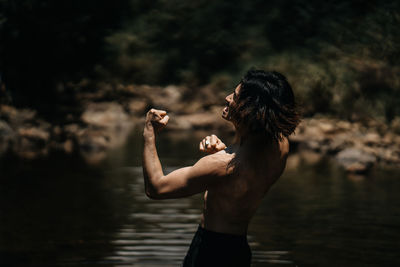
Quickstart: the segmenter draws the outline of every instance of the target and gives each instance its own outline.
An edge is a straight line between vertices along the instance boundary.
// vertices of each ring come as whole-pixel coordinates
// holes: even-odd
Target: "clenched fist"
[[[156,131],[160,131],[161,130],[168,124],[169,118],[166,111],[154,109],[153,108],[148,111],[146,115],[145,126],[145,130],[151,128],[152,128]]]
[[[225,149],[226,147],[226,145],[215,135],[210,135],[212,136],[207,136],[200,142],[199,147],[200,151],[212,154]]]

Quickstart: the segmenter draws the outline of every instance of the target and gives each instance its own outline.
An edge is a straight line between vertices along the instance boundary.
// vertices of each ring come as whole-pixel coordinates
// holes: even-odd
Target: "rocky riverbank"
[[[53,125],[39,117],[35,111],[27,109],[18,110],[10,106],[0,106],[0,154],[12,153],[19,157],[26,159],[30,159],[47,156],[52,151],[61,151],[68,154],[75,152],[79,152],[90,161],[96,161],[102,159],[108,149],[122,144],[132,129],[134,124],[132,120],[126,115],[121,106],[116,103],[111,102],[109,103],[92,103],[88,105],[77,122],[63,125]]]
[[[105,156],[108,150],[124,144],[129,134],[133,129],[142,127],[146,111],[151,107],[167,110],[172,118],[168,128],[170,130],[209,129],[232,130],[230,125],[217,115],[216,104],[222,105],[224,94],[216,95],[212,86],[204,87],[194,93],[186,87],[169,86],[165,88],[161,87],[122,85],[112,86],[108,84],[98,84],[99,90],[77,90],[83,93],[76,93],[75,100],[80,112],[71,111],[65,118],[60,118],[60,123],[56,122],[50,123],[37,114],[36,110],[26,109],[18,109],[9,105],[0,105],[0,156],[9,153],[25,159],[31,159],[39,157],[46,157],[51,151],[60,151],[64,153],[79,153],[90,162],[95,163],[101,161]]]
[[[397,132],[400,125],[400,121],[395,119],[390,126],[375,121],[371,121],[365,124],[358,122],[349,122],[336,119],[322,118],[305,118],[296,130],[296,134],[290,137],[291,143],[298,145],[299,149],[304,150],[304,149],[311,150],[324,155],[332,155],[348,172],[359,173],[365,173],[373,166],[379,164],[385,165],[400,166],[400,136]]]
[[[161,87],[140,86],[128,85],[129,86],[101,84],[98,90],[76,94],[76,101],[82,109],[78,115],[69,114],[62,124],[50,123],[39,116],[34,110],[20,109],[5,105],[0,106],[0,154],[12,153],[22,158],[30,159],[38,157],[45,157],[52,151],[61,151],[65,153],[80,153],[90,162],[99,162],[106,154],[107,150],[124,144],[130,132],[135,128],[141,130],[143,124],[146,111],[151,107],[168,110],[171,118],[166,131],[210,130],[215,133],[222,132],[233,132],[232,126],[221,118],[225,95],[211,85],[206,86],[195,91],[185,87],[169,86],[165,88]],[[291,144],[299,150],[311,150],[320,154],[333,156],[348,172],[364,173],[376,164],[386,164],[400,166],[400,119],[395,119],[391,125],[387,125],[373,121],[366,123],[344,121],[321,117],[323,118],[305,118],[297,129],[296,134],[290,137]]]

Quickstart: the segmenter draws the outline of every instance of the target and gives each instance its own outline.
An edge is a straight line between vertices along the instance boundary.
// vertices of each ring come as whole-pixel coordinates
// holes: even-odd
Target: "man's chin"
[[[221,117],[226,120],[229,121],[230,121],[227,113],[223,112],[222,111]]]

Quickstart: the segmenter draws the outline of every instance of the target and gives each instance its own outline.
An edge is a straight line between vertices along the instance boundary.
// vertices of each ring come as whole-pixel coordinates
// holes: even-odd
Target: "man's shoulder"
[[[201,168],[212,174],[219,176],[225,176],[229,174],[229,165],[233,157],[234,156],[223,151],[221,151],[216,153],[205,156],[198,161],[195,165],[197,168]]]

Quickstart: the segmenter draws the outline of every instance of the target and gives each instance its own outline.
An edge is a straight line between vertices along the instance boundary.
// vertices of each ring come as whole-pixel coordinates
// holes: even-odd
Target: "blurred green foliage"
[[[55,15],[51,17],[29,12],[30,31],[42,33],[36,36],[27,35],[17,22],[23,20],[24,12],[14,12],[15,20],[10,19],[10,13],[0,12],[0,31],[11,37],[14,29],[25,34],[24,44],[17,47],[6,63],[1,62],[1,72],[10,72],[19,77],[27,73],[13,68],[13,58],[33,60],[30,53],[49,53],[58,60],[51,60],[51,67],[40,69],[46,73],[45,77],[59,82],[86,77],[115,82],[165,85],[170,83],[190,85],[194,88],[209,83],[217,84],[221,90],[230,90],[249,67],[280,71],[286,75],[294,88],[306,116],[318,113],[330,114],[348,119],[383,118],[389,121],[400,115],[400,10],[400,2],[380,0],[371,1],[351,0],[326,1],[308,0],[235,1],[177,0],[128,0],[116,2],[94,1],[77,2],[75,7],[79,12],[68,12],[62,17]],[[50,7],[49,13],[64,7],[57,2],[28,0],[14,1],[0,0],[2,4],[13,5],[23,10],[27,4],[35,11],[46,2]],[[3,56],[8,48],[20,41],[16,36],[0,46]],[[54,47],[44,43],[49,40],[59,45]],[[58,87],[48,85],[50,93]],[[24,92],[32,89],[23,87],[18,89]],[[10,90],[17,90],[15,86],[9,85]],[[52,30],[42,30],[49,25]]]

